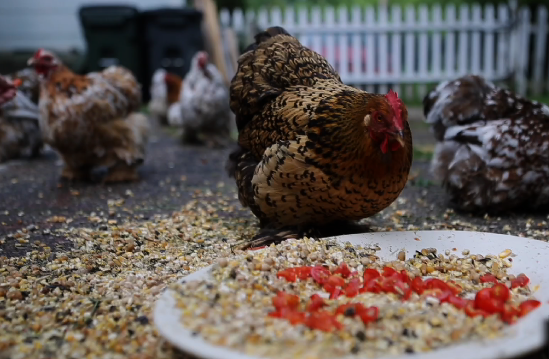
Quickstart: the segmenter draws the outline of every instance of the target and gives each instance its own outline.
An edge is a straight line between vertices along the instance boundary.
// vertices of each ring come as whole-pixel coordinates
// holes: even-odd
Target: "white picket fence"
[[[549,81],[547,8],[542,6],[537,11],[537,25],[530,25],[530,11],[525,8],[518,11],[504,5],[497,7],[490,5],[483,7],[479,5],[457,7],[453,5],[428,7],[424,5],[417,7],[373,7],[293,9],[289,8],[283,10],[276,8],[244,12],[237,9],[231,14],[225,8],[220,14],[222,25],[232,27],[238,33],[252,36],[253,27],[261,29],[278,25],[282,26],[309,48],[322,54],[336,68],[344,82],[356,86],[370,88],[377,84],[379,92],[385,92],[388,87],[397,88],[411,84],[435,83],[469,73],[479,74],[494,81],[515,78],[519,92],[525,93],[529,82],[526,75],[530,59],[530,36],[535,35],[532,80],[532,93],[549,92]]]

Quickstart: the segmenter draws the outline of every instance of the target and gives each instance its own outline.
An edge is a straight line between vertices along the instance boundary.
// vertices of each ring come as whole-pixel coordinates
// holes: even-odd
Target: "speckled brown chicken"
[[[412,136],[407,120],[407,108],[392,90],[386,95],[371,94],[343,84],[333,67],[320,55],[301,45],[298,40],[278,26],[256,35],[256,40],[239,59],[237,72],[231,83],[230,92],[231,109],[235,114],[239,133],[238,148],[230,156],[228,164],[229,174],[235,178],[241,203],[250,208],[260,221],[261,232],[242,246],[258,246],[305,234],[323,235],[323,229],[371,216],[389,206],[399,195],[406,184],[412,160]]]
[[[41,77],[40,100],[40,125],[44,141],[57,150],[65,162],[62,177],[72,180],[89,180],[93,170],[103,167],[108,168],[108,175],[104,178],[104,182],[134,181],[138,179],[137,168],[143,163],[149,130],[148,118],[138,112],[141,102],[140,86],[131,72],[123,67],[111,66],[100,72],[79,75],[75,74],[54,55],[40,48],[29,61]]]
[[[431,125],[438,143],[435,149],[432,166],[433,173],[443,184],[454,204],[462,210],[484,213],[520,209],[537,209],[549,206],[549,188],[547,184],[549,180],[549,107],[540,103],[526,99],[510,91],[498,87],[479,76],[467,75],[440,84],[424,98],[424,112],[427,122]]]

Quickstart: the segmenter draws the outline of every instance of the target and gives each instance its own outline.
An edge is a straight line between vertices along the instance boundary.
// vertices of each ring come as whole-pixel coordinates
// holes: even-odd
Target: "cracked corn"
[[[304,239],[300,241],[290,240],[257,252],[249,252],[232,259],[221,258],[214,267],[210,279],[172,285],[183,325],[214,344],[225,346],[254,355],[275,358],[330,358],[348,355],[375,357],[395,354],[429,351],[459,342],[500,336],[505,325],[496,314],[487,318],[471,317],[448,303],[439,303],[436,298],[413,295],[411,300],[403,302],[392,294],[363,293],[353,298],[340,297],[336,300],[328,300],[330,311],[347,302],[360,302],[367,306],[376,306],[380,309],[379,321],[365,325],[360,320],[339,316],[345,328],[341,331],[325,332],[307,329],[304,325],[292,326],[288,321],[267,317],[268,313],[274,310],[270,300],[279,291],[299,295],[303,304],[312,294],[322,293],[311,280],[292,283],[276,277],[277,272],[285,268],[321,264],[334,269],[343,262],[361,274],[366,267],[379,269],[387,265],[399,270],[405,269],[413,275],[435,277],[446,281],[452,280],[461,285],[466,299],[487,285],[479,282],[478,278],[489,272],[505,283],[513,279],[506,273],[511,263],[497,255],[468,254],[464,256],[438,254],[435,249],[429,248],[416,253],[414,257],[404,261],[400,253],[392,262],[382,262],[376,254],[377,248],[354,247],[326,240],[318,241]],[[529,287],[512,290],[513,300],[524,300],[530,296]]]
[[[254,230],[247,221],[237,217],[230,220],[219,218],[217,212],[239,212],[234,210],[223,196],[211,202],[193,200],[182,210],[170,216],[157,216],[149,220],[112,225],[107,225],[108,217],[94,218],[93,222],[102,222],[97,228],[71,228],[67,226],[50,231],[52,235],[67,237],[73,244],[72,250],[62,252],[30,239],[27,256],[8,258],[0,256],[0,358],[21,359],[44,358],[158,359],[165,358],[190,358],[173,348],[159,337],[153,325],[152,309],[157,298],[168,284],[212,263],[217,257],[231,255],[230,245],[244,235],[251,235]],[[7,237],[29,240],[31,230]]]

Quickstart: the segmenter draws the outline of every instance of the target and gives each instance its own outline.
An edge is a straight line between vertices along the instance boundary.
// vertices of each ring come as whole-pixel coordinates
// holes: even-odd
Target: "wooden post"
[[[218,14],[217,7],[213,0],[194,0],[194,7],[203,12],[203,24],[202,28],[204,35],[205,43],[207,52],[211,55],[213,64],[216,66],[223,76],[227,85],[229,85],[229,80],[226,67],[223,48],[222,37]]]

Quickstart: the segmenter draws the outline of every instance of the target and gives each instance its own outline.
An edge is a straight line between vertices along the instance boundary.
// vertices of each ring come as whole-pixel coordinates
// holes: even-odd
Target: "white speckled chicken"
[[[224,82],[223,77],[214,64],[209,63],[207,52],[201,51],[196,54],[192,60],[191,68],[183,80],[184,84],[180,99],[181,119],[169,119],[170,125],[183,127],[183,141],[187,143],[205,143],[212,146],[225,145],[230,139],[230,132],[231,124],[234,118],[229,106],[229,92]]]
[[[37,105],[39,84],[37,74],[31,69],[25,69],[2,78],[0,86],[8,96],[0,100],[0,141],[0,162],[23,157],[34,157],[39,154],[43,144],[39,126],[39,110]],[[13,93],[14,97],[9,100],[6,99]],[[17,82],[17,89],[12,85]]]
[[[433,171],[437,178],[442,181],[453,202],[461,209],[471,211],[502,211],[522,208],[535,209],[549,205],[549,112],[549,107],[540,103],[523,98],[511,92],[500,88],[478,76],[468,75],[452,81],[442,83],[424,98],[424,112],[427,123],[431,124],[438,143],[436,147],[432,165]]]
[[[104,182],[132,181],[138,179],[137,168],[144,160],[149,128],[148,118],[138,112],[141,102],[141,94],[140,87],[132,73],[123,67],[111,66],[100,72],[78,75],[62,64],[56,56],[40,48],[29,61],[41,78],[40,99],[39,104],[41,116],[40,121],[44,141],[57,150],[65,162],[62,177],[71,180],[89,180],[92,170],[101,167],[105,167],[109,170]]]

